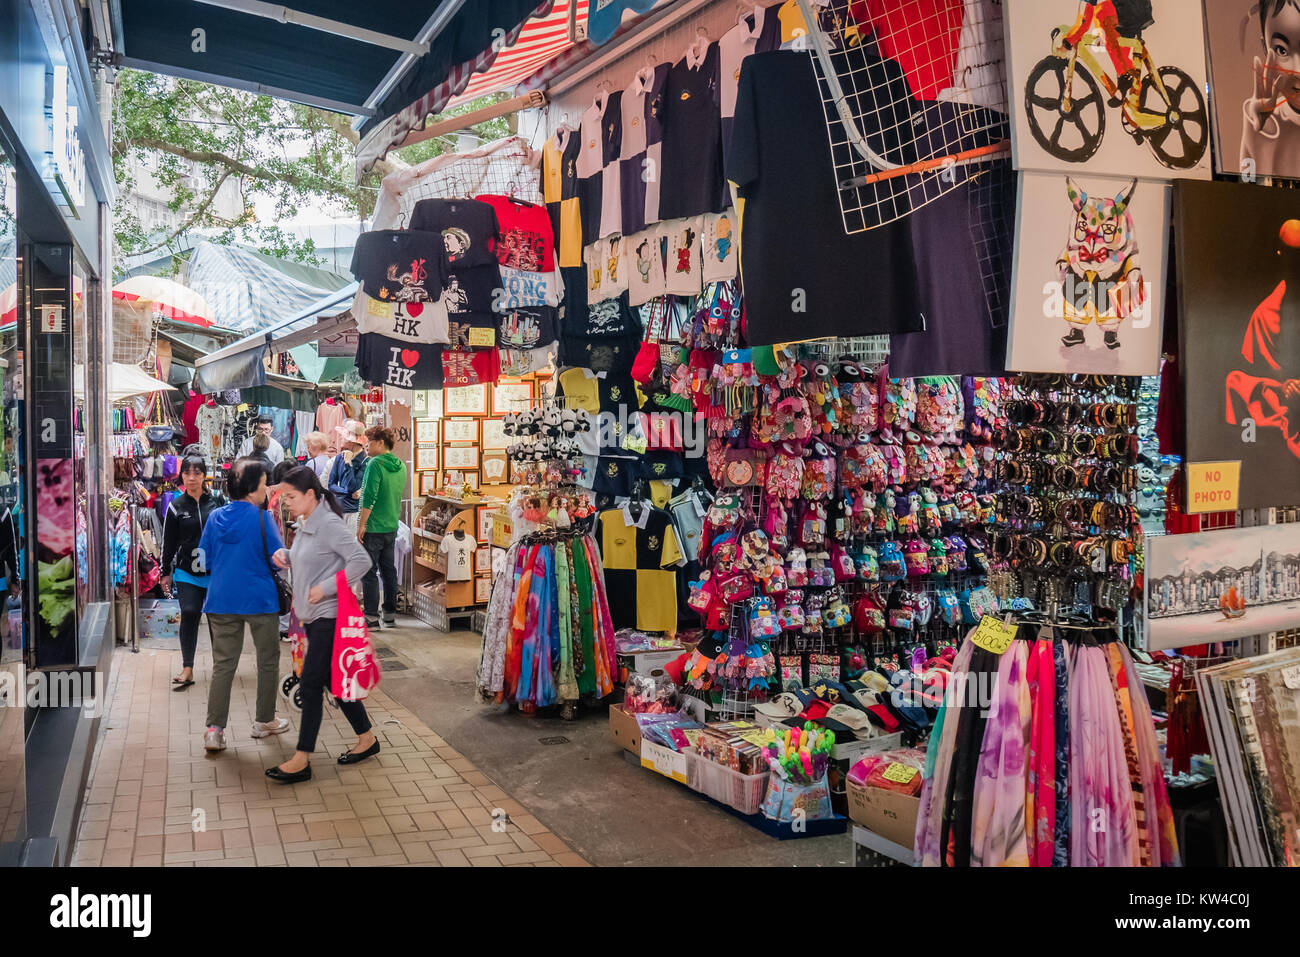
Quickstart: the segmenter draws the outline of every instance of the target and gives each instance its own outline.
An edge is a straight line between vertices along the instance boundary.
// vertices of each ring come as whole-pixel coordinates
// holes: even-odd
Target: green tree
[[[292,217],[300,206],[315,205],[344,217],[367,218],[372,212],[382,178],[390,172],[456,148],[454,137],[439,137],[396,151],[357,182],[354,159],[358,139],[349,116],[195,81],[127,69],[118,73],[114,91],[113,158],[121,198],[115,211],[117,257],[178,252],[185,232],[199,228],[216,230],[213,242],[247,244],[279,258],[319,265],[311,240],[299,238],[279,227],[278,219]],[[168,208],[180,215],[179,226],[165,234],[147,231],[126,199],[133,188],[137,168],[132,157],[148,170],[169,197]],[[237,182],[246,207],[243,216],[233,220],[220,216],[214,207],[218,192],[230,180]],[[512,117],[500,117],[470,129],[484,141],[511,133]],[[499,102],[506,94],[493,94],[429,119],[433,122]],[[253,215],[253,202],[260,197],[273,199],[276,222],[257,222]]]

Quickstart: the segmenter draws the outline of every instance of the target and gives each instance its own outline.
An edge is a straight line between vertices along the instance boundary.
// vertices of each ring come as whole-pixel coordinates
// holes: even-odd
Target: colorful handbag
[[[767,597],[758,597],[751,602],[749,616],[750,635],[755,638],[772,638],[777,636],[782,632],[782,627],[776,615],[773,604],[772,599]]]
[[[878,558],[879,580],[887,582],[901,580],[907,577],[907,568],[902,549],[896,541],[887,541],[880,544],[878,551]]]

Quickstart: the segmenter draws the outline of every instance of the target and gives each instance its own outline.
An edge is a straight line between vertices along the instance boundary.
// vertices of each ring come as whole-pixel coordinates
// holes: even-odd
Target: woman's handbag
[[[331,694],[346,702],[361,701],[379,683],[381,672],[369,637],[364,614],[346,578],[344,571],[340,570],[336,575],[338,609],[335,630],[331,670]]]
[[[667,318],[667,306],[660,300],[652,304],[645,331],[645,336],[632,363],[630,374],[634,381],[641,385],[646,385],[654,380],[661,363],[660,339],[656,337],[656,320],[658,320],[660,336],[666,334]]]
[[[259,521],[264,555],[274,583],[276,587],[279,611],[279,615],[285,615],[290,612],[292,605],[292,591],[288,583],[279,576],[269,553],[266,536],[265,521]],[[263,517],[269,519],[269,514]]]

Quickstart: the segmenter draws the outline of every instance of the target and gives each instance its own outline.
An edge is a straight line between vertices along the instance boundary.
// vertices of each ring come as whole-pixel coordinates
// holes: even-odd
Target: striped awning
[[[392,149],[400,147],[412,131],[423,130],[429,117],[441,113],[458,97],[465,92],[477,74],[487,74],[502,55],[519,45],[520,39],[534,22],[552,23],[554,17],[563,9],[563,20],[567,23],[569,3],[576,2],[584,10],[589,0],[541,0],[530,18],[503,36],[498,35],[494,45],[473,58],[452,67],[445,80],[405,108],[382,122],[367,129],[355,152],[355,165],[358,179],[366,173]],[[547,42],[557,42],[547,29]],[[491,88],[500,89],[510,84],[504,82]],[[481,88],[477,96],[491,91],[486,88]],[[566,39],[560,50],[568,46]],[[525,56],[522,50],[517,56]]]
[[[571,47],[568,34],[570,0],[556,0],[550,14],[527,22],[515,43],[500,52],[485,72],[473,73],[462,91],[448,102],[447,107],[454,107],[478,97],[515,86]],[[576,15],[579,26],[586,22],[588,14],[588,0],[576,0]]]

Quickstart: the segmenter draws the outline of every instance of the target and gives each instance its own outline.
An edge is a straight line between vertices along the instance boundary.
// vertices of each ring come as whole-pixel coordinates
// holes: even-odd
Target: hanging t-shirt
[[[534,307],[528,308],[511,309],[500,316],[498,340],[501,345],[517,349],[533,349],[556,341],[558,337],[557,309],[550,307]]]
[[[353,302],[352,312],[359,333],[376,333],[408,343],[421,344],[448,343],[448,315],[443,300],[423,302],[385,302],[368,297],[361,288]]]
[[[458,348],[445,350],[442,355],[443,374],[446,388],[451,388],[489,384],[498,381],[500,374],[500,361],[496,348],[468,350]]]
[[[698,296],[702,289],[701,239],[702,221],[700,216],[661,225],[667,238],[666,269],[666,291],[673,295]]]
[[[355,362],[359,374],[368,383],[375,386],[386,385],[406,389],[439,389],[443,388],[442,345],[414,345],[373,333],[360,335]]]
[[[651,179],[656,177],[661,150],[656,149],[653,161],[649,155],[650,140],[648,134],[650,110],[657,95],[660,107],[662,103],[662,82],[655,88],[656,78],[666,78],[667,70],[666,65],[663,71],[647,67],[638,72],[622,97],[622,119],[623,123],[620,154],[621,230],[625,235],[641,231],[647,224],[647,188]],[[658,147],[662,127],[655,116],[656,135],[655,144]]]
[[[599,514],[596,536],[600,549],[611,616],[615,628],[630,627],[648,631],[674,631],[677,626],[677,599],[675,567],[683,561],[683,554],[668,513],[643,503],[634,519],[630,505],[620,509],[610,509]]]
[[[450,319],[469,314],[492,317],[495,305],[502,299],[501,269],[495,260],[487,264],[452,271],[448,274],[446,287],[442,300]]]
[[[980,224],[972,219],[990,203],[989,184],[967,182],[947,195],[910,213],[909,220],[925,319],[925,330],[891,337],[889,366],[891,377],[952,375],[1005,376],[1006,321],[994,326],[986,298],[980,244],[974,232]],[[1015,204],[1014,186],[995,200]],[[993,240],[1010,248],[1012,236],[1005,234]],[[1006,178],[1014,183],[1014,173]]]
[[[547,141],[543,155],[544,181],[544,197],[551,220],[556,262],[561,266],[581,266],[582,237],[577,160],[581,139],[577,133],[563,128],[555,136]]]
[[[552,342],[534,349],[521,350],[506,346],[498,349],[501,376],[520,377],[541,371],[549,366],[556,343]]]
[[[661,220],[660,210],[663,161],[663,125],[665,105],[665,93],[671,65],[663,62],[655,67],[652,76],[646,84],[645,103],[645,134],[646,140],[645,159],[642,165],[645,172],[645,225],[651,225]]]
[[[934,100],[953,84],[963,20],[963,0],[910,0],[904,7],[887,0],[852,0],[850,14],[859,24],[870,27],[881,52],[902,67],[914,97],[920,100]]]
[[[444,277],[444,244],[439,232],[408,230],[373,230],[361,234],[357,239],[351,263],[351,273],[370,297],[383,301],[429,301],[438,299],[442,292]]]
[[[721,147],[719,50],[715,41],[698,57],[689,52],[670,69],[666,84],[659,212],[661,219],[683,218],[725,209],[731,200],[724,184]]]
[[[472,199],[425,199],[416,203],[412,212],[410,229],[438,232],[442,235],[448,268],[456,270],[479,266],[495,261],[498,226],[495,212],[489,205]]]
[[[755,52],[764,28],[768,8],[756,6],[753,12],[743,16],[735,26],[719,39],[720,99],[722,146],[724,165],[729,149],[742,61]]]
[[[555,269],[553,235],[550,219],[543,206],[496,194],[485,194],[476,198],[494,207],[501,236],[497,245],[498,262],[504,266],[526,271],[549,272]]]
[[[463,313],[448,321],[448,344],[453,348],[461,349],[478,348],[489,348],[496,345],[499,317],[490,313]]]
[[[628,335],[596,339],[563,335],[560,341],[560,361],[563,365],[584,367],[596,372],[629,373],[641,342],[641,336],[630,333]]]
[[[439,546],[440,553],[447,556],[447,566],[446,581],[451,582],[470,581],[473,577],[473,559],[479,543],[469,534],[459,537],[454,533],[449,532],[443,536]]]
[[[625,268],[628,280],[629,305],[639,306],[656,297],[666,295],[665,274],[661,243],[661,231],[658,225],[625,239]]]
[[[629,307],[628,296],[624,295],[610,299],[590,303],[584,313],[570,318],[566,316],[562,327],[566,335],[595,339],[640,334],[641,330],[637,316]]]
[[[702,220],[701,250],[703,283],[707,284],[736,278],[738,258],[736,241],[739,235],[734,209],[723,213],[705,215]]]
[[[848,236],[844,230],[821,99],[810,56],[806,52],[784,51],[750,56],[743,63],[728,178],[737,184],[744,201],[740,245],[748,344],[758,346],[815,338],[919,331],[923,327],[909,225],[907,219]]]
[[[564,293],[562,276],[558,269],[545,272],[524,271],[503,266],[500,268],[501,290],[494,302],[494,309],[499,314],[510,309],[543,306],[557,306],[563,301]]]
[[[602,297],[608,298],[620,295],[628,289],[628,279],[625,261],[626,241],[622,235],[615,235],[608,238],[602,251],[604,259],[603,282],[601,289]]]

